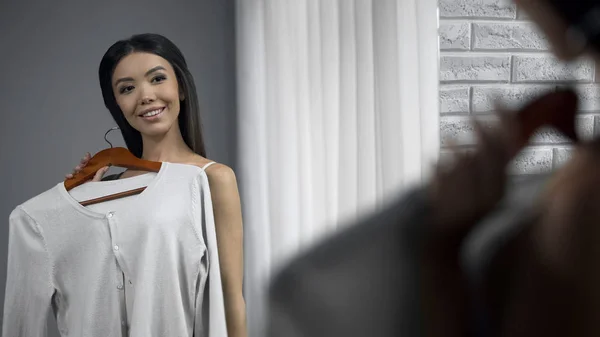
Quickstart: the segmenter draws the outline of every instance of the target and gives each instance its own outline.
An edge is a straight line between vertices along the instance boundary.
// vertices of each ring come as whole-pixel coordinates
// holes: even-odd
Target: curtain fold
[[[269,279],[278,268],[292,257],[324,237],[350,224],[358,218],[381,207],[390,197],[427,178],[439,152],[437,1],[431,0],[236,0],[237,29],[239,164],[240,191],[243,203],[245,238],[245,293],[250,337],[262,337],[266,309],[265,294]]]

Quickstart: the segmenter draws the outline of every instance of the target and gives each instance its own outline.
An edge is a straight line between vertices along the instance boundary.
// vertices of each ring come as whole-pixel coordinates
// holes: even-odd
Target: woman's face
[[[169,132],[178,131],[178,117],[180,110],[180,100],[184,99],[180,92],[177,79],[173,68],[168,61],[158,55],[142,52],[135,52],[123,58],[117,65],[112,78],[113,90],[116,101],[130,125],[143,135],[153,137],[162,136]]]

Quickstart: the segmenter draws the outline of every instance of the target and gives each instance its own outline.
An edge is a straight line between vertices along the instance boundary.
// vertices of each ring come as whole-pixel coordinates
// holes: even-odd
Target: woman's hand
[[[534,101],[516,113],[506,112],[501,117],[499,127],[487,129],[480,126],[476,127],[479,139],[476,149],[470,154],[457,156],[453,166],[442,165],[434,176],[429,192],[432,207],[430,232],[425,242],[423,259],[421,264],[424,305],[428,330],[426,336],[462,337],[470,335],[473,323],[471,308],[473,292],[460,265],[459,254],[464,239],[483,217],[489,213],[503,197],[506,181],[506,169],[513,157],[526,145],[526,141],[537,126],[537,121],[554,124],[557,114],[568,116],[555,126],[562,130],[569,130],[568,120],[574,120],[577,107],[577,97],[571,90],[550,93]],[[545,229],[541,232],[531,230],[509,245],[504,253],[505,261],[494,261],[492,268],[494,274],[504,276],[491,278],[482,290],[491,301],[486,301],[492,332],[510,331],[509,336],[527,336],[531,332],[539,331],[543,319],[533,323],[526,321],[528,312],[522,309],[536,310],[540,319],[550,317],[543,311],[550,307],[539,307],[540,299],[556,299],[559,295],[550,291],[557,289],[544,272],[537,272],[540,261],[532,255],[531,247],[538,246],[545,253],[552,253],[552,249],[560,249],[550,244],[539,246],[537,242],[545,235],[551,235],[547,240],[561,239],[561,235]],[[551,207],[555,213],[560,208]],[[569,263],[579,263],[572,258]],[[560,306],[559,310],[569,310]],[[567,176],[579,174],[572,172]]]
[[[74,175],[81,171],[88,163],[91,158],[91,157],[90,153],[86,153],[84,157],[82,158],[80,162],[73,170],[73,172],[66,175],[65,176],[66,179],[70,179],[74,177]],[[109,169],[109,168],[110,167],[106,166],[97,171],[95,175],[91,180],[92,181],[100,181]]]
[[[434,206],[433,219],[433,238],[445,240],[449,237],[461,238],[485,215],[491,211],[504,196],[507,166],[511,161],[528,143],[530,137],[542,126],[553,126],[572,140],[577,141],[577,136],[574,130],[575,113],[578,106],[577,95],[571,90],[561,90],[543,96],[529,103],[518,112],[506,111],[500,107],[498,115],[499,123],[497,127],[487,128],[475,122],[475,129],[478,136],[478,142],[474,151],[467,154],[457,154],[454,165],[441,164],[434,176],[428,192]]]

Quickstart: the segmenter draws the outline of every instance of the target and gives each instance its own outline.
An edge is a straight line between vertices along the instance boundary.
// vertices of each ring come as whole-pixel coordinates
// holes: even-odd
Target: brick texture
[[[440,60],[441,82],[448,82],[466,81],[473,82],[508,82],[510,79],[510,56],[487,56],[479,55],[475,56],[469,55],[443,55]]]
[[[444,86],[440,91],[440,110],[442,114],[451,113],[469,113],[470,101],[470,88],[467,86]]]
[[[504,86],[496,85],[489,86],[477,85],[472,86],[472,111],[475,113],[483,113],[494,112],[495,108],[494,105],[500,98],[503,106],[509,109],[518,109],[531,100],[548,92],[556,90],[554,85],[525,85],[509,84]]]
[[[439,30],[440,44],[440,48],[447,50],[471,50],[471,24],[468,22],[445,22],[440,24]]]
[[[561,62],[552,56],[544,55],[529,56],[515,55],[513,58],[513,65],[514,71],[513,78],[514,82],[593,82],[594,76],[594,64],[586,60],[579,60],[569,64]]]
[[[470,151],[475,143],[475,138],[472,120],[475,119],[485,127],[493,126],[497,121],[495,115],[498,100],[506,108],[517,109],[538,96],[566,85],[574,86],[580,98],[579,115],[576,122],[577,132],[583,138],[588,139],[593,136],[600,136],[600,68],[590,59],[582,59],[567,64],[558,60],[551,54],[548,40],[510,0],[439,0],[440,20],[439,30],[441,55],[440,60],[440,134],[443,159],[452,157],[448,146],[460,144],[461,151]],[[560,167],[570,158],[572,150],[568,141],[554,130],[546,129],[538,132],[533,138],[530,146],[515,159],[509,170],[514,177],[545,172]]]
[[[516,6],[511,1],[501,0],[439,0],[439,6],[440,16],[443,18],[459,18],[463,17],[474,18],[487,18],[508,19],[512,19],[516,18]]]
[[[530,51],[545,51],[549,50],[549,44],[543,34],[539,32],[537,28],[532,23],[512,22],[493,23],[487,22],[476,22],[472,24],[473,28],[473,39],[474,43],[473,50],[507,50]]]

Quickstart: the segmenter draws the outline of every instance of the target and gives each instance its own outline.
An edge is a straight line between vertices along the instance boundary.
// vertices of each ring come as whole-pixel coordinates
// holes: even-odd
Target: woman
[[[242,292],[243,270],[242,216],[236,178],[232,169],[223,164],[213,163],[207,158],[201,130],[198,101],[194,81],[181,52],[169,39],[156,34],[141,34],[115,43],[108,49],[101,62],[99,70],[100,84],[105,104],[121,130],[127,146],[133,154],[146,160],[194,165],[205,168],[210,186],[217,236],[218,250],[225,304],[227,328],[230,337],[246,337],[245,304]],[[114,178],[124,178],[146,173],[128,170]],[[91,156],[87,153],[73,173],[78,171],[87,164]],[[99,181],[109,168],[99,170],[93,180]]]

